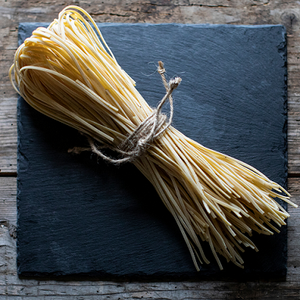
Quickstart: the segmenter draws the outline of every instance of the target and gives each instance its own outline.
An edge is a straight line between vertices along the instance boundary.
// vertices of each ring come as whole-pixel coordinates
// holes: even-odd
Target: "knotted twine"
[[[107,145],[98,146],[91,137],[87,136],[87,138],[90,148],[74,147],[67,152],[78,154],[84,151],[91,151],[108,163],[116,165],[120,165],[127,162],[131,162],[145,153],[151,146],[155,139],[156,139],[167,130],[172,123],[173,115],[173,104],[172,93],[178,86],[182,80],[180,77],[176,77],[168,82],[167,81],[164,74],[166,71],[164,67],[163,62],[159,61],[157,72],[161,75],[164,86],[166,90],[166,94],[159,103],[157,107],[153,111],[121,144],[115,147]],[[166,124],[167,116],[161,112],[163,106],[166,102],[169,98],[170,110],[170,114],[169,119]],[[121,158],[112,158],[103,153],[100,149],[109,149],[120,154]]]

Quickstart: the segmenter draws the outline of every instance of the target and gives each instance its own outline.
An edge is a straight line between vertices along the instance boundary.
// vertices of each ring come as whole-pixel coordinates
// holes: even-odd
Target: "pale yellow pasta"
[[[253,230],[266,235],[274,234],[270,229],[278,231],[271,223],[272,221],[279,226],[285,225],[285,219],[290,215],[273,199],[277,197],[295,206],[289,200],[289,194],[280,186],[249,165],[230,157],[207,148],[188,138],[171,126],[156,139],[145,155],[136,159],[133,163],[154,186],[161,199],[174,218],[188,247],[195,267],[199,271],[199,263],[209,263],[202,249],[202,241],[207,241],[218,264],[222,270],[219,254],[238,266],[243,267],[243,260],[240,254],[243,250],[243,246],[258,250],[249,237]],[[10,76],[17,92],[33,107],[44,114],[76,129],[98,142],[116,147],[146,118],[151,114],[152,110],[135,88],[134,81],[121,69],[93,20],[82,8],[70,6],[63,10],[48,28],[38,28],[32,34],[16,51],[14,62],[10,70]]]

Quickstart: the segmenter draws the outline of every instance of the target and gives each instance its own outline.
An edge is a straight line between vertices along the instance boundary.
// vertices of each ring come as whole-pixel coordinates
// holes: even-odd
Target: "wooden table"
[[[16,267],[16,248],[15,231],[16,219],[17,131],[16,112],[17,96],[11,86],[7,73],[17,46],[18,22],[51,22],[63,7],[70,4],[80,5],[90,13],[97,22],[101,22],[198,23],[229,24],[281,24],[286,25],[288,40],[288,119],[289,191],[292,195],[292,200],[300,206],[300,192],[298,186],[300,182],[300,137],[300,74],[300,2],[289,0],[129,0],[82,0],[65,1],[45,0],[0,0],[0,58],[0,92],[1,96],[0,123],[0,285],[0,300],[43,299],[47,300],[90,299],[212,299],[300,299],[300,239],[300,220],[300,209],[289,208],[290,215],[288,233],[288,270],[286,282],[218,282],[214,281],[194,282],[150,282],[152,283],[87,281],[76,282],[24,280],[18,279]]]

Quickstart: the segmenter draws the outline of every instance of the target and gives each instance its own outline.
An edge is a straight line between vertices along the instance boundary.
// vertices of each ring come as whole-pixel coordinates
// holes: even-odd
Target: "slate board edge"
[[[208,24],[210,23],[195,24],[185,23],[187,24],[179,23],[118,23],[111,22],[99,23],[97,21],[96,25],[99,26],[103,27],[110,26],[125,26],[123,25],[130,26],[163,26],[167,25],[167,26],[171,25],[181,27],[190,26],[188,27],[205,28],[216,28],[221,27],[236,28],[234,27],[241,28],[257,28],[278,27],[282,27],[285,31],[285,26],[281,24],[272,24],[250,25],[245,25],[223,24]],[[22,30],[23,25],[24,26],[30,26],[43,27],[47,26],[46,27],[50,25],[50,23],[44,22],[20,22],[19,25],[19,31]],[[286,35],[286,31],[284,34]]]

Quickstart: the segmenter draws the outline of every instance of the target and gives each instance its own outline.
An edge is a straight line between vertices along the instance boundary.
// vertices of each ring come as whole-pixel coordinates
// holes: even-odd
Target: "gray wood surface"
[[[16,117],[16,94],[11,87],[7,74],[17,45],[18,22],[50,22],[65,5],[72,4],[79,5],[88,10],[97,22],[110,22],[193,23],[234,24],[282,24],[286,26],[288,35],[288,103],[289,113],[288,118],[289,188],[293,200],[300,206],[300,149],[299,145],[300,123],[300,20],[300,2],[288,0],[129,0],[83,0],[64,1],[46,0],[0,0],[0,100],[1,104],[0,115],[0,260],[0,300],[25,299],[66,299],[206,299],[300,299],[300,228],[300,210],[291,208],[288,232],[288,273],[286,282],[214,282],[153,282],[149,283],[88,281],[78,282],[70,281],[66,282],[25,280],[18,279],[16,272],[16,242],[14,238],[14,226],[16,222],[16,153],[17,138]]]

